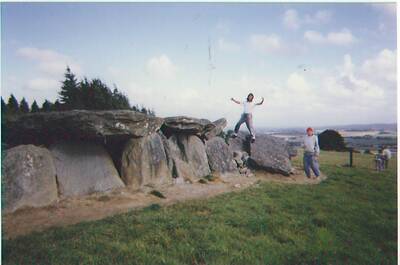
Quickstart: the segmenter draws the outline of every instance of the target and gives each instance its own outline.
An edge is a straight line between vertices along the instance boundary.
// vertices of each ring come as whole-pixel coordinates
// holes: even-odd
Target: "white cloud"
[[[300,26],[301,21],[296,10],[292,9],[290,9],[285,11],[283,19],[283,22],[286,27],[290,29],[298,29]]]
[[[67,58],[66,56],[58,53],[52,50],[44,49],[39,49],[32,47],[25,47],[17,50],[17,54],[24,57],[34,60],[45,61],[52,61],[61,59],[62,60]]]
[[[136,81],[130,81],[120,86],[130,99],[134,99],[134,103],[139,103],[149,108],[154,108],[154,109],[159,117],[175,116],[180,115],[186,115],[199,118],[209,118],[213,117],[216,119],[222,117],[220,112],[221,110],[219,102],[219,98],[204,96],[205,92],[204,93],[205,88],[200,88],[196,86],[191,86],[188,81],[187,85],[177,82],[166,82],[162,83],[158,82],[148,82],[144,80]],[[212,94],[211,90],[208,94]]]
[[[35,78],[27,81],[26,87],[29,89],[36,90],[41,90],[58,89],[60,86],[60,82],[55,79],[47,78]]]
[[[396,81],[378,82],[372,74],[368,74],[363,71],[375,71],[378,76],[385,72],[395,73],[395,68],[389,66],[394,59],[395,51],[389,50],[384,50],[360,63],[354,62],[350,54],[344,55],[338,66],[331,66],[325,69],[310,70],[305,72],[301,70],[289,73],[281,78],[265,73],[256,75],[253,71],[236,73],[226,78],[219,78],[212,86],[196,82],[189,71],[181,74],[182,78],[168,82],[161,80],[153,80],[150,76],[133,77],[121,72],[118,85],[133,101],[155,109],[158,116],[185,115],[201,118],[216,119],[222,117],[227,118],[229,127],[233,127],[241,112],[241,107],[229,101],[230,97],[242,100],[250,91],[255,94],[257,103],[263,95],[266,101],[264,105],[255,109],[254,118],[256,128],[262,126],[309,126],[352,123],[385,122],[391,122],[395,121],[396,99]],[[203,73],[197,73],[199,81],[207,77]],[[373,64],[377,68],[370,68]]]
[[[357,39],[352,35],[351,31],[345,28],[346,29],[343,29],[339,32],[332,32],[328,33],[327,38],[328,43],[331,43],[337,45],[348,45],[353,43]]]
[[[259,34],[254,34],[250,36],[250,41],[252,48],[260,52],[267,53],[273,52],[281,49],[282,48],[282,44],[280,39],[278,35],[273,34],[269,35]]]
[[[349,75],[353,73],[355,67],[353,63],[350,55],[348,54],[347,53],[344,57],[344,62],[342,68],[342,75]]]
[[[68,56],[60,53],[53,50],[47,49],[40,49],[33,47],[25,47],[17,49],[17,55],[30,60],[34,61],[37,65],[38,69],[43,73],[47,75],[51,75],[54,77],[60,77],[65,71],[67,64],[75,74],[81,74],[81,69],[80,65],[73,60]]]
[[[309,30],[304,33],[304,38],[311,43],[317,44],[321,44],[325,43],[334,45],[345,46],[353,44],[357,39],[353,35],[349,29],[345,28],[340,31],[336,32],[330,32],[326,35],[325,36],[319,32],[317,31],[313,31]]]
[[[397,68],[396,62],[397,60],[396,51],[392,51],[388,49],[384,49],[377,55],[373,58],[366,60],[363,64],[361,69],[364,74],[373,78],[378,79],[389,82],[396,82],[397,78],[397,71],[396,66]]]
[[[306,24],[324,24],[330,22],[332,17],[332,13],[330,11],[324,10],[318,10],[315,14],[311,15],[306,15],[304,20]]]
[[[384,50],[377,55],[367,59],[362,63],[358,64],[354,63],[350,54],[344,55],[341,65],[320,71],[294,72],[290,73],[282,83],[271,85],[271,81],[259,76],[243,76],[239,79],[242,84],[237,91],[246,91],[245,88],[253,87],[257,96],[265,95],[266,99],[265,111],[256,111],[255,116],[255,124],[279,124],[279,126],[295,126],[340,124],[382,122],[394,122],[396,115],[396,88],[396,81],[382,83],[378,82],[372,74],[364,74],[364,67],[370,71],[375,71],[378,76],[382,73],[389,72],[394,75],[396,71],[392,65],[393,58],[395,51]],[[230,89],[235,90],[235,85],[230,85]],[[374,64],[377,68],[369,69]],[[230,126],[234,125],[231,121]]]
[[[218,41],[218,46],[219,50],[226,52],[236,52],[240,50],[240,45],[237,44],[233,42],[228,41],[223,38],[220,38]]]
[[[300,15],[295,9],[290,9],[286,10],[283,16],[283,22],[284,26],[290,29],[295,30],[299,28],[304,25],[317,25],[324,24],[330,22],[332,15],[333,14],[329,11],[325,10],[319,10],[313,14],[307,14],[302,17]]]
[[[362,67],[358,67],[353,63],[350,55],[346,54],[343,59],[343,65],[340,66],[337,74],[332,76],[325,76],[324,84],[333,100],[343,100],[343,103],[356,101],[359,106],[367,106],[384,100],[385,92],[385,88],[379,85],[369,76],[362,75],[361,72]]]
[[[304,76],[300,75],[300,74],[295,72],[295,73],[290,74],[287,81],[287,87],[292,91],[290,92],[301,93],[305,93],[307,94],[311,92],[311,90],[310,86],[306,80]]]
[[[320,33],[316,31],[313,31],[309,30],[304,33],[304,38],[308,41],[312,43],[318,43],[316,44],[324,43],[326,40],[326,38]]]
[[[50,99],[57,97],[56,91],[61,87],[60,81],[62,78],[67,66],[68,65],[74,73],[79,75],[81,72],[81,66],[68,56],[50,49],[41,49],[33,47],[23,47],[16,50],[16,54],[23,58],[34,62],[35,66],[34,65],[35,78],[27,79],[21,83],[21,88],[30,90],[31,96],[36,94],[36,99],[46,97]]]
[[[169,58],[167,55],[161,55],[161,56],[150,58],[147,63],[146,68],[148,72],[149,73],[153,76],[157,78],[166,79],[172,79],[176,78],[177,68]]]
[[[375,3],[370,5],[376,10],[383,13],[384,15],[395,16],[396,16],[396,3]]]

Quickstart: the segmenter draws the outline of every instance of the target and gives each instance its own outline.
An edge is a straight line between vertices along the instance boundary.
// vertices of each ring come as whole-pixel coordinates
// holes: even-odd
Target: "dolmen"
[[[236,139],[230,138],[223,132],[228,122],[223,118],[213,121],[183,116],[160,118],[129,110],[112,110],[104,111],[73,110],[32,113],[4,117],[2,124],[3,136],[6,148],[3,154],[2,172],[5,189],[5,212],[12,212],[23,207],[42,207],[55,203],[61,199],[88,195],[94,193],[104,193],[123,188],[138,192],[145,187],[154,188],[182,183],[194,183],[211,174],[238,175],[243,169],[244,162],[251,168],[287,175],[291,172],[290,149],[285,141],[268,135],[258,135],[256,143],[251,145],[242,131]],[[238,164],[237,153],[247,154],[246,161]]]

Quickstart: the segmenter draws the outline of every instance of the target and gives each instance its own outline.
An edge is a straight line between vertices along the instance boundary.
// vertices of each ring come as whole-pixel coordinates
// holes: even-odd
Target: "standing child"
[[[386,146],[383,147],[382,155],[383,153],[384,164],[384,168],[387,169],[388,167],[389,160],[390,160],[392,155],[390,149]]]
[[[264,101],[263,97],[261,101],[262,102],[256,103],[253,102],[254,96],[251,92],[243,102],[238,101],[233,98],[231,98],[232,101],[238,104],[243,105],[243,112],[240,118],[235,127],[233,137],[236,137],[241,125],[246,122],[246,125],[251,135],[252,140],[250,141],[254,142],[255,140],[255,133],[253,125],[253,121],[252,112],[255,106],[262,105]]]
[[[312,128],[307,128],[307,131],[306,129],[307,134],[304,138],[303,147],[304,145],[304,154],[303,158],[304,170],[308,178],[311,178],[311,174],[310,169],[311,168],[316,178],[318,178],[320,174],[318,161],[317,159],[319,155],[320,150],[317,136],[314,135],[313,130]]]

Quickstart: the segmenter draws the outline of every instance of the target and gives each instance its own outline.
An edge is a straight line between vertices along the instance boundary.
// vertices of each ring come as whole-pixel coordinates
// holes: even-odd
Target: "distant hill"
[[[397,123],[380,124],[376,123],[377,124],[358,124],[340,125],[322,126],[318,126],[314,127],[315,130],[320,131],[327,129],[341,130],[352,131],[397,131]],[[261,133],[272,132],[277,132],[281,133],[290,134],[304,133],[305,127],[280,128],[266,127],[260,127],[255,129]]]
[[[375,131],[397,131],[397,125],[396,123],[393,123],[389,124],[354,124],[348,125],[328,126],[330,127],[329,128],[339,130],[357,130],[370,131],[368,130]],[[327,126],[323,126],[325,127],[315,127],[318,129],[323,129],[328,128]]]

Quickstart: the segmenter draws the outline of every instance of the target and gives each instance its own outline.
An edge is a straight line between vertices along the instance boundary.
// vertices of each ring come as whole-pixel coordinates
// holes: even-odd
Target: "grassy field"
[[[93,222],[82,223],[67,227],[53,229],[8,241],[2,241],[2,252],[3,264],[198,264],[397,264],[397,192],[396,161],[392,160],[389,170],[383,173],[373,172],[372,156],[355,154],[355,168],[342,167],[347,161],[347,153],[323,152],[320,159],[322,170],[329,176],[328,180],[318,185],[303,185],[267,183],[236,193],[230,193],[207,200],[187,202],[168,207],[161,207],[154,205],[140,211],[135,211]],[[299,157],[294,164],[300,164]]]

